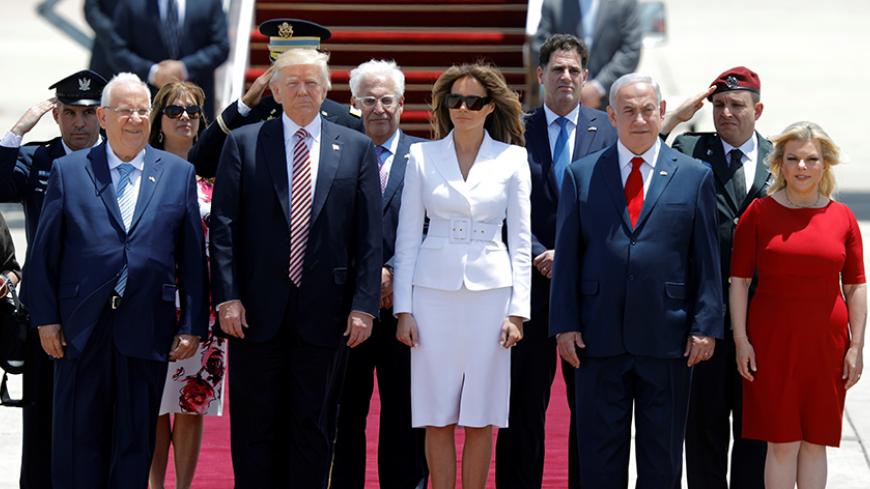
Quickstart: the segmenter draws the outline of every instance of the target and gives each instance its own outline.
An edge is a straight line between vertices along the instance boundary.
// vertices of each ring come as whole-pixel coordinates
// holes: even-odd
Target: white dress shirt
[[[574,161],[573,156],[573,152],[575,145],[576,130],[578,123],[580,103],[573,110],[563,117],[569,120],[565,127],[568,132],[568,139],[566,145],[568,150],[569,162]],[[560,116],[548,108],[545,103],[544,109],[548,130],[548,135],[550,151],[551,156],[553,156],[557,139],[560,131],[560,125],[555,122]]]
[[[617,147],[622,184],[625,185],[632,169],[632,165],[631,161],[634,157],[638,156],[644,159],[644,163],[641,165],[640,170],[643,181],[644,197],[648,194],[649,185],[650,185],[655,166],[661,147],[661,141],[656,137],[655,144],[642,154],[638,155],[634,154],[618,140]]]
[[[306,138],[306,144],[309,150],[311,181],[311,187],[312,200],[314,195],[317,179],[319,164],[321,140],[321,130],[322,122],[319,114],[304,128],[309,134],[311,138]],[[293,179],[293,160],[294,148],[297,142],[295,134],[301,127],[289,118],[286,113],[282,113],[282,117],[285,147],[287,159],[288,191],[289,202],[293,201],[292,195]]]
[[[135,168],[130,174],[130,186],[136,197],[135,200],[138,200],[141,178],[144,167],[144,163],[145,149],[143,148],[132,160],[125,162],[118,158],[112,149],[110,143],[107,142],[106,147],[108,164],[113,185],[116,191],[121,177],[120,173],[117,169],[122,163],[129,163]],[[114,194],[117,196],[117,192]]]
[[[0,146],[8,148],[19,148],[22,144],[23,136],[20,136],[14,133],[11,130],[6,132],[0,140]],[[67,156],[74,151],[61,138],[62,145]],[[92,148],[102,143],[102,139],[99,135],[94,144],[86,149]]]
[[[758,148],[757,137],[754,132],[751,137],[738,148],[743,154],[741,160],[744,170],[744,176],[746,180],[745,188],[748,193],[754,182],[755,175],[758,162]],[[730,164],[730,152],[735,148],[720,138],[725,154],[726,165]]]

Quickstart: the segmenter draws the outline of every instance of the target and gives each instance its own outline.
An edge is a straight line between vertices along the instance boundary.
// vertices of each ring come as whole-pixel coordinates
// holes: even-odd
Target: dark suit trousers
[[[327,406],[328,385],[335,370],[336,349],[316,346],[303,342],[296,333],[292,314],[296,309],[296,291],[295,287],[289,297],[282,327],[277,336],[271,340],[257,343],[231,338],[229,372],[232,458],[236,489],[319,489],[325,487],[330,455],[329,416],[335,412]]]
[[[727,328],[724,340],[717,340],[713,358],[694,367],[691,396],[686,433],[686,447],[687,481],[690,489],[725,489],[729,487],[727,479],[729,443],[733,432],[734,443],[731,451],[731,489],[764,489],[764,468],[766,453],[766,442],[741,438],[742,424],[742,378],[736,370],[735,349],[732,332]]]
[[[58,360],[55,367],[52,478],[54,489],[140,489],[146,488],[156,435],[156,423],[166,375],[168,363],[127,357],[118,351],[113,341],[114,313],[107,307],[100,319],[80,358],[73,360]]]
[[[541,489],[545,452],[545,418],[550,399],[551,386],[555,377],[557,357],[555,338],[548,337],[548,324],[546,319],[537,320],[533,319],[524,325],[524,338],[511,351],[511,382],[509,428],[498,430],[496,449],[496,488],[501,489]],[[575,433],[574,398],[574,368],[562,361],[562,371],[567,390],[568,403],[571,410],[569,433],[569,474],[568,489],[579,489],[579,463]],[[548,309],[532,314],[537,318],[548,318]]]
[[[375,322],[371,337],[361,345],[350,351],[341,401],[332,483],[332,489],[363,489],[365,485],[366,453],[366,423],[374,385],[374,376],[376,371],[380,401],[380,421],[378,441],[378,475],[381,489],[413,489],[424,483],[428,473],[425,457],[425,430],[411,428],[410,379],[410,349],[396,339],[396,320],[390,310],[381,310],[380,320]]]
[[[580,462],[581,483],[585,487],[599,489],[625,489],[628,485],[628,468],[630,455],[632,415],[633,408],[637,417],[636,430],[637,489],[679,489],[681,483],[682,449],[691,380],[691,369],[687,367],[685,358],[661,359],[624,354],[616,357],[597,358],[581,357],[581,367],[575,371],[576,389],[577,432]]]
[[[53,377],[54,363],[42,349],[37,329],[30,329],[26,346],[26,370],[23,375],[24,400],[28,403],[22,409],[23,423],[20,489],[52,489],[50,463],[51,457]]]

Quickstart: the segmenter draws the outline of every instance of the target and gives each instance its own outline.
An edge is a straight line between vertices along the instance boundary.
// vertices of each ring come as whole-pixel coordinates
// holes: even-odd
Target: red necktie
[[[298,287],[301,283],[305,253],[307,242],[312,201],[311,182],[311,167],[309,151],[305,141],[310,134],[303,128],[296,132],[297,141],[294,148],[291,198],[292,198],[290,213],[291,221],[290,232],[291,240],[289,263],[289,278]]]
[[[642,157],[635,157],[631,159],[632,168],[626,181],[624,191],[630,220],[633,228],[636,224],[642,210],[644,197],[643,184],[640,168],[644,161]]]

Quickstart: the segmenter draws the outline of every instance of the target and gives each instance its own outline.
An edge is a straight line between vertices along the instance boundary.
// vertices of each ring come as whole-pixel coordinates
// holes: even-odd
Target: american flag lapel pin
[[[662,176],[667,176],[668,174],[668,172],[663,170],[658,173]]]
[[[155,183],[156,182],[156,178],[153,176],[149,176],[148,179],[151,183]]]
[[[332,146],[333,151],[338,151],[340,150],[340,146],[337,144],[333,143]]]

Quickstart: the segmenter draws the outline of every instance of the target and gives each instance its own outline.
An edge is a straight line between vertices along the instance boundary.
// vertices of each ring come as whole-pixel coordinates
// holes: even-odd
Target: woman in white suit
[[[521,107],[517,94],[509,89],[502,75],[494,67],[477,64],[451,67],[435,83],[432,96],[436,141],[412,145],[406,172],[397,235],[394,288],[394,312],[398,318],[397,339],[411,347],[412,419],[414,427],[426,427],[426,451],[433,489],[453,488],[456,480],[455,425],[465,428],[462,480],[464,489],[485,488],[492,452],[492,426],[507,427],[510,383],[510,347],[522,338],[522,323],[529,318],[531,269],[530,174],[524,145]],[[425,240],[423,231],[425,216],[430,220]]]

